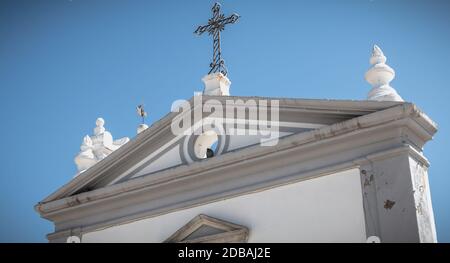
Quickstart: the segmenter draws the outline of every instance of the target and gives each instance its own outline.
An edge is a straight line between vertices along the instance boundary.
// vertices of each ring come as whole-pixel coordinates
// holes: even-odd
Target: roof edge
[[[340,135],[355,130],[363,128],[368,128],[392,121],[398,120],[409,117],[414,119],[422,128],[427,136],[421,138],[425,141],[430,140],[437,130],[435,123],[412,103],[402,103],[402,104],[380,111],[358,117],[318,129],[307,132],[292,135],[279,141],[281,142],[275,147],[266,147],[262,148],[255,145],[239,151],[240,155],[245,155],[236,157],[236,152],[229,153],[218,158],[207,162],[195,163],[186,166],[181,166],[155,173],[160,175],[144,178],[139,178],[139,180],[133,180],[84,193],[74,195],[55,200],[43,201],[35,205],[35,209],[44,217],[58,210],[75,206],[100,199],[106,198],[111,195],[115,195],[157,183],[161,183],[163,177],[165,181],[174,179],[173,174],[180,176],[196,172],[200,169],[213,169],[214,167],[223,165],[221,161],[232,162],[237,162],[263,154],[267,154],[271,152],[282,151],[294,147]],[[108,188],[108,194],[103,193],[105,188]]]

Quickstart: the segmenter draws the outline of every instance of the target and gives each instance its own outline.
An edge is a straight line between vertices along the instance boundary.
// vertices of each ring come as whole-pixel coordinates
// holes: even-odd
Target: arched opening
[[[209,130],[198,136],[194,144],[194,148],[195,156],[200,159],[210,158],[214,156],[217,152],[218,142],[218,136],[216,132],[212,130]]]

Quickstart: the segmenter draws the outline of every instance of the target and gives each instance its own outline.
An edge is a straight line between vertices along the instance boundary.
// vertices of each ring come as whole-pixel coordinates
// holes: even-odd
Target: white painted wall
[[[418,227],[419,229],[421,242],[428,243],[437,243],[437,238],[434,216],[432,205],[431,194],[428,175],[427,168],[422,164],[413,158],[409,157],[410,171],[411,169],[413,187]]]
[[[250,231],[249,242],[365,242],[366,238],[359,168],[349,170],[309,180],[241,196],[178,211],[156,217],[144,219],[85,234],[82,237],[82,242],[162,242],[198,214],[205,214],[220,219],[247,226]]]
[[[151,163],[146,167],[134,175],[133,178],[141,176],[150,173],[165,169],[166,168],[173,167],[178,165],[182,163],[179,152],[180,152],[180,147],[181,146],[177,145],[170,150],[164,154],[159,158]]]
[[[265,138],[266,140],[270,138],[270,136],[263,136],[259,134],[257,135],[232,135],[229,137],[229,141],[230,140],[228,149],[229,151],[245,147],[250,145],[259,144],[264,141]],[[279,138],[281,138],[288,135],[292,135],[294,133],[290,132],[279,132],[278,134]]]

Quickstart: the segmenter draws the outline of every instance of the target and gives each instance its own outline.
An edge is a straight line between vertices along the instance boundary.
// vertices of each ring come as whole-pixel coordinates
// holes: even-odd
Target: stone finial
[[[139,124],[138,128],[137,129],[137,134],[138,134],[142,132],[148,128],[149,126],[145,124]]]
[[[372,55],[369,61],[370,61],[370,64],[373,65],[377,64],[382,63],[384,64],[386,61],[387,60],[382,51],[377,45],[374,45],[372,52]]]
[[[385,63],[387,60],[382,51],[377,45],[374,45],[371,58],[370,59],[370,64],[373,65],[366,73],[365,76],[366,81],[373,87],[368,94],[367,100],[386,101],[403,101],[403,100],[393,87],[389,85],[395,76],[395,71]]]
[[[112,134],[105,130],[104,126],[105,122],[101,117],[96,120],[96,126],[94,129],[94,134],[90,136],[86,135],[83,139],[83,141],[80,147],[80,151],[74,160],[77,166],[78,174],[83,172],[92,166],[129,141],[129,138],[125,137],[117,140],[113,140]]]
[[[229,96],[230,95],[229,90],[231,83],[227,76],[226,76],[220,72],[215,72],[217,73],[213,73],[209,74],[202,78],[202,80],[205,84],[205,88],[203,92],[204,95],[221,96],[221,95],[225,96]]]
[[[94,129],[94,134],[96,135],[103,134],[101,133],[105,132],[104,124],[105,122],[103,118],[97,118],[96,123],[96,127]]]

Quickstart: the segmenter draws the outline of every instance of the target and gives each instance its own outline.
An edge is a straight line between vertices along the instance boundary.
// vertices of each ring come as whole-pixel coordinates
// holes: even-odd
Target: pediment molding
[[[408,103],[311,131],[293,135],[280,140],[276,147],[262,147],[254,146],[235,152],[223,155],[205,162],[199,162],[156,173],[151,176],[138,178],[88,192],[37,205],[36,209],[44,217],[55,222],[56,232],[48,236],[51,239],[64,235],[69,229],[83,225],[85,231],[92,231],[96,229],[148,217],[173,212],[185,208],[253,192],[329,174],[334,172],[357,167],[373,158],[381,158],[390,154],[407,154],[421,157],[421,147],[436,131],[435,125],[413,105]],[[102,212],[102,222],[95,216]],[[118,210],[118,207],[127,207],[126,211]]]
[[[176,137],[170,132],[170,126],[172,119],[179,113],[169,113],[146,130],[139,134],[128,143],[75,178],[46,198],[40,203],[46,203],[107,186],[126,173],[130,172],[131,168],[139,166],[141,161],[158,149],[162,147],[168,142]],[[324,125],[328,125],[348,120],[363,115],[372,113],[399,105],[398,102],[353,101],[327,100],[285,99],[281,98],[216,96],[204,96],[222,103],[226,100],[246,100],[251,99],[262,100],[260,99],[269,100],[276,99],[280,101],[280,121],[285,123],[300,122],[304,119],[307,123],[313,120]],[[193,98],[190,101],[192,104]]]
[[[194,218],[164,241],[166,243],[240,243],[247,242],[249,234],[249,231],[247,227],[239,225],[215,218],[202,214],[200,214]],[[200,230],[210,228],[209,232],[204,230],[199,235],[195,235]]]

